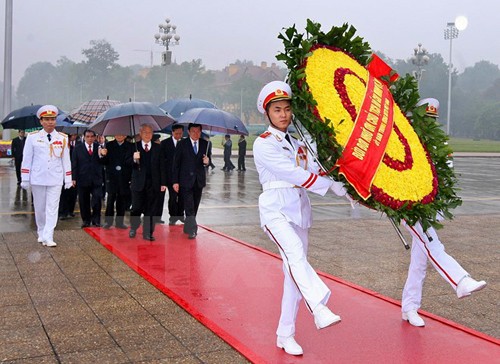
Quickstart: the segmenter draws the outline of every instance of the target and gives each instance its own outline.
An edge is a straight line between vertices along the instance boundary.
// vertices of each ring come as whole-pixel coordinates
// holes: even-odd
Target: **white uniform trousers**
[[[277,245],[283,261],[284,283],[281,309],[281,313],[277,330],[277,335],[287,337],[295,334],[295,324],[298,310],[301,298],[303,297],[310,312],[319,304],[321,303],[326,305],[331,293],[329,289],[319,277],[307,260],[308,240],[308,229],[303,229],[292,223],[288,222],[283,218],[282,220],[276,220],[265,226],[265,230],[268,235]]]
[[[58,213],[61,190],[61,186],[50,186],[32,185],[32,190],[35,215],[35,219],[37,227],[38,238],[44,241],[53,241],[53,235],[58,219]]]
[[[432,265],[438,272],[455,290],[459,282],[468,274],[455,259],[446,253],[443,245],[440,241],[435,229],[431,227],[427,230],[427,234],[433,239],[430,242],[419,222],[413,226],[403,224],[410,233],[412,237],[411,257],[407,280],[403,289],[402,302],[402,312],[419,309],[421,305],[423,283],[426,275],[427,261],[430,261]]]

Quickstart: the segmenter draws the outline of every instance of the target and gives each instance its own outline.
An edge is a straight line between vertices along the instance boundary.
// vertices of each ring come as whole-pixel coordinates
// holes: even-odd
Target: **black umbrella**
[[[177,118],[184,114],[187,110],[195,108],[217,108],[214,104],[208,101],[200,99],[189,97],[191,98],[185,98],[171,99],[159,105],[159,107],[172,116],[172,117]]]
[[[35,129],[39,129],[42,127],[36,114],[40,107],[44,105],[30,105],[12,111],[2,120],[1,124],[4,129],[16,129],[20,130]]]
[[[196,123],[202,125],[204,130],[226,134],[231,134],[248,135],[248,131],[243,123],[239,118],[228,112],[219,109],[207,108],[195,108],[188,110],[181,116],[177,119],[178,123],[183,124]]]

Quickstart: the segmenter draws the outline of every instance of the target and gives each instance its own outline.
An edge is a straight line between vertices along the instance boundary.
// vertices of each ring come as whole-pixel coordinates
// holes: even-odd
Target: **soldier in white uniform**
[[[341,183],[318,175],[319,169],[303,145],[287,133],[292,119],[291,92],[289,85],[280,81],[273,81],[265,86],[259,94],[257,105],[260,112],[266,115],[270,122],[269,129],[258,138],[253,145],[254,158],[263,192],[259,198],[259,205],[261,225],[272,241],[276,243],[283,260],[284,284],[279,324],[277,330],[277,346],[292,355],[303,355],[303,349],[294,339],[296,318],[300,300],[304,298],[306,306],[313,315],[317,328],[321,329],[340,322],[341,318],[330,311],[326,306],[331,292],[307,261],[308,232],[312,222],[311,206],[307,193],[309,191],[322,195],[331,190],[340,196],[346,195],[346,191]]]
[[[46,246],[53,247],[57,245],[54,241],[53,236],[58,217],[58,211],[62,184],[66,188],[72,187],[71,168],[68,141],[66,134],[55,131],[56,119],[59,110],[54,105],[45,105],[38,110],[37,115],[43,128],[42,130],[30,133],[27,138],[25,144],[21,169],[22,180],[21,187],[27,190],[31,185],[38,236],[38,241]]]
[[[473,292],[480,290],[486,286],[486,281],[477,281],[471,278],[467,271],[452,257],[446,253],[443,245],[440,241],[436,231],[431,227],[424,232],[421,224],[418,222],[412,226],[402,223],[410,233],[412,238],[411,257],[407,280],[403,289],[402,302],[402,319],[408,321],[411,325],[419,327],[425,326],[424,320],[418,315],[417,310],[421,307],[422,292],[424,280],[426,275],[427,264],[428,260],[437,271],[453,288],[459,298],[467,297]],[[426,112],[427,116],[438,118],[439,101],[430,97],[419,101],[416,106],[427,104]]]

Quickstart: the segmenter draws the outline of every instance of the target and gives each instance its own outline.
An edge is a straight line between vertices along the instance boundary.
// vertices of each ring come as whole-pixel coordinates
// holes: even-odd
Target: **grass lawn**
[[[454,152],[495,152],[500,153],[500,141],[488,140],[483,139],[479,140],[458,138],[451,138],[449,143]]]
[[[488,140],[479,140],[456,138],[451,138],[449,142],[451,147],[454,152],[495,152],[500,153],[500,141]],[[223,135],[215,135],[210,138],[215,148],[222,148],[221,144],[224,139]],[[254,135],[250,135],[246,137],[247,141],[247,150],[252,150],[253,143],[258,136]],[[237,150],[237,143],[239,136],[235,135],[231,135],[231,139],[233,143],[233,150]]]

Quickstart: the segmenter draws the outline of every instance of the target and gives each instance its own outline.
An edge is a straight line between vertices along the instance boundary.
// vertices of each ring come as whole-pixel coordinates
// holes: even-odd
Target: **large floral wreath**
[[[399,79],[393,70],[379,73],[380,67],[372,67],[378,59],[377,55],[372,55],[369,44],[355,34],[355,28],[346,24],[341,27],[334,27],[326,33],[321,31],[321,25],[308,20],[305,34],[300,34],[293,25],[278,36],[283,41],[285,51],[277,55],[278,60],[284,61],[289,70],[288,80],[294,96],[292,102],[295,116],[316,141],[319,161],[334,179],[343,181],[351,195],[362,204],[382,212],[399,222],[404,219],[412,225],[420,220],[425,230],[430,226],[440,227],[438,215],[452,219],[451,210],[462,203],[456,192],[456,177],[447,162],[451,151],[446,142],[448,138],[434,118],[425,115],[425,105],[416,108],[419,97],[416,79],[409,75]],[[366,153],[375,155],[364,140],[372,140],[373,149],[379,146],[380,159],[372,164],[373,175],[364,178],[369,180],[368,187],[363,191],[362,184],[353,183],[358,177],[360,170],[352,172],[342,163],[348,159],[347,151],[362,160]],[[381,99],[380,105],[370,105],[380,113],[379,123],[366,121],[364,129],[359,127],[359,119],[367,113],[364,103],[374,98]],[[372,97],[367,97],[367,90],[374,90]],[[393,106],[384,108],[390,101]],[[380,98],[384,91],[388,95]],[[365,144],[358,148],[355,144]],[[389,119],[389,125],[384,124]]]

